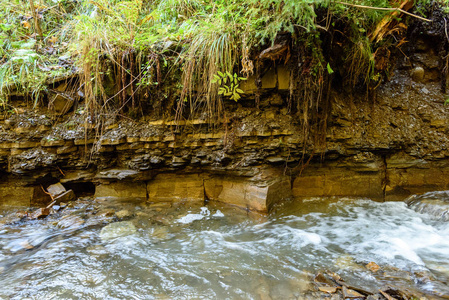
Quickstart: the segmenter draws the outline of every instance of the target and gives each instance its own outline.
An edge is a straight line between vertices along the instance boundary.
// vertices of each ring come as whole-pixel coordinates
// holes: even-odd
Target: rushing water
[[[402,202],[379,203],[367,200],[340,199],[329,201],[311,199],[302,203],[285,204],[269,216],[248,213],[236,208],[210,204],[206,206],[123,204],[100,204],[90,201],[79,201],[75,206],[42,220],[24,221],[14,224],[0,226],[0,298],[9,299],[253,299],[300,299],[309,291],[311,274],[328,270],[336,272],[348,282],[368,290],[376,291],[387,284],[431,294],[447,295],[449,275],[449,222],[444,222],[410,209]],[[112,221],[110,207],[118,211],[124,208],[132,215],[123,223],[105,228],[107,222]],[[364,266],[370,262],[376,262],[382,270],[374,273]],[[74,217],[65,217],[66,223],[60,221],[64,215]]]

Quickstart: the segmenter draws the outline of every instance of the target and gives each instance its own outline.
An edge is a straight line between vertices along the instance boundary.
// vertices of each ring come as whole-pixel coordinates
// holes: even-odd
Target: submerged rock
[[[19,222],[27,216],[27,213],[25,212],[14,212],[0,218],[0,226],[3,225],[9,225],[14,224]]]
[[[149,230],[149,234],[148,234],[151,239],[155,241],[161,241],[167,239],[170,233],[168,228],[163,226],[159,226],[152,228]]]
[[[380,267],[376,264],[377,263],[372,262],[368,263],[365,267],[374,273],[378,271],[379,269],[380,271]]]
[[[354,290],[346,288],[344,285],[342,288],[342,291],[344,299],[348,299],[346,298],[353,299],[363,299],[365,298],[364,295],[361,294]]]
[[[62,229],[69,229],[67,228],[74,229],[74,230],[79,228],[83,225],[85,221],[80,217],[75,215],[69,215],[62,217],[60,221],[57,224],[58,227]]]
[[[41,219],[47,217],[50,213],[50,208],[40,208],[33,212],[33,213],[30,217],[30,219]]]
[[[126,210],[121,210],[115,213],[115,214],[118,219],[122,220],[128,218],[132,216],[132,213],[130,211]]]
[[[103,242],[114,239],[120,237],[134,234],[137,230],[133,223],[129,221],[121,221],[123,222],[118,222],[109,224],[102,228],[101,232],[100,233],[100,237]]]

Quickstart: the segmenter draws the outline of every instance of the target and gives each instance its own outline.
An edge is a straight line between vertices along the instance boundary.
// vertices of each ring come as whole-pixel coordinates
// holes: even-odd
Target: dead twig
[[[57,201],[53,201],[45,208],[47,209],[51,208],[56,202]]]
[[[46,191],[45,190],[42,185],[41,186],[40,184],[41,188],[45,194],[49,195],[52,201],[54,201],[54,199],[52,195]]]
[[[57,166],[58,169],[63,176],[65,176],[64,172],[63,172],[59,166]]]

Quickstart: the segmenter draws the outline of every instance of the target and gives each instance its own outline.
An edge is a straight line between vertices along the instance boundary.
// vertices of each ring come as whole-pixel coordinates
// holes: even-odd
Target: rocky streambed
[[[31,219],[36,209],[5,209],[1,211],[0,226],[0,297],[7,299],[40,298],[45,299],[99,298],[118,299],[184,299],[188,298],[245,299],[449,299],[449,262],[449,223],[433,210],[421,211],[419,204],[434,201],[436,205],[447,204],[447,195],[440,192],[414,197],[410,203],[392,202],[380,203],[369,200],[336,197],[331,199],[311,198],[277,205],[270,214],[261,214],[214,202],[205,203],[157,202],[97,200],[87,197],[53,206],[47,217]]]

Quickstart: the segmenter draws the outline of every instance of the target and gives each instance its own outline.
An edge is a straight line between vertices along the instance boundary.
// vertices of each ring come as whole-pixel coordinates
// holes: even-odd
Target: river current
[[[317,272],[334,271],[348,282],[369,291],[376,291],[386,285],[417,291],[436,299],[447,294],[449,278],[449,223],[411,209],[403,202],[379,203],[364,199],[335,198],[329,201],[316,198],[299,203],[286,203],[267,216],[247,212],[238,208],[210,203],[205,205],[123,203],[109,202],[99,203],[86,199],[78,201],[74,205],[42,220],[27,220],[17,223],[0,225],[0,298],[5,299],[302,299],[309,293],[311,280]],[[376,273],[365,266],[372,261],[382,269]],[[0,214],[5,217],[18,209],[4,209]],[[123,220],[118,220],[114,212],[123,211]]]

